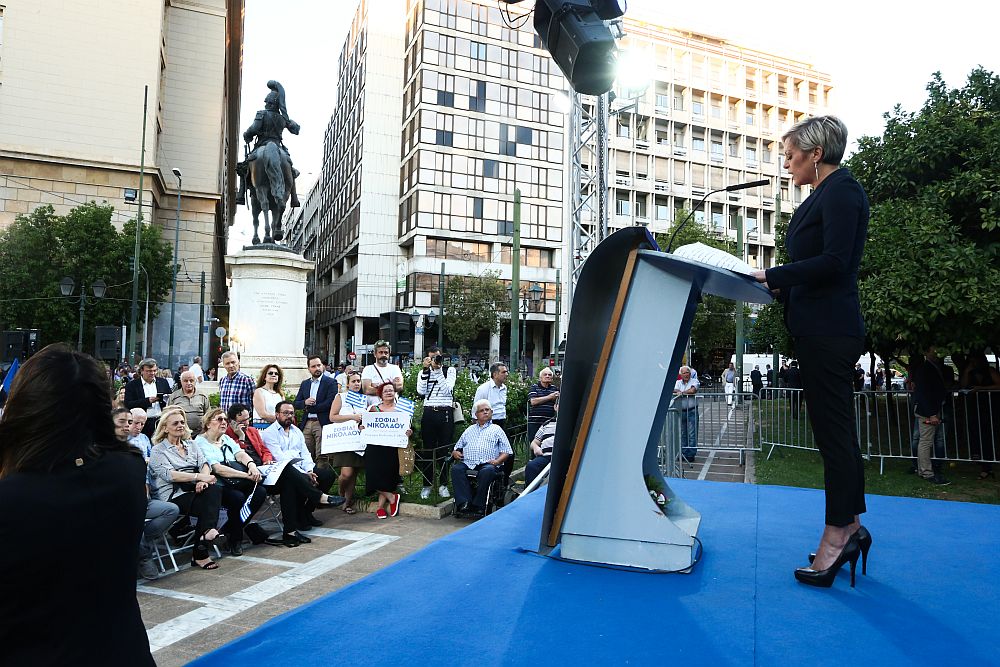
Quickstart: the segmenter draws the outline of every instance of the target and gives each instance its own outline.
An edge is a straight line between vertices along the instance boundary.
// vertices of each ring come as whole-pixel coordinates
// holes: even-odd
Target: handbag
[[[460,423],[465,421],[465,416],[462,407],[458,401],[453,401],[452,405],[453,409],[453,423]]]
[[[400,476],[405,477],[413,473],[415,461],[415,450],[411,443],[405,448],[398,448],[399,468],[399,472]]]
[[[252,484],[251,480],[244,478],[230,478],[219,475],[218,478],[223,484],[248,492],[248,487]],[[229,461],[225,455],[229,449],[226,445],[221,448],[223,455],[223,460],[221,464],[241,472],[245,473],[249,472],[248,466],[234,459]]]

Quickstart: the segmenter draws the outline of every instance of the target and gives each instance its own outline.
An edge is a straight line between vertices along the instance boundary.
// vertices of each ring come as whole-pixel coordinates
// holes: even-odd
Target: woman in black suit
[[[6,409],[0,423],[0,564],[0,663],[15,665],[154,665],[136,596],[136,573],[146,510],[145,464],[139,451],[116,437],[111,414],[111,386],[102,365],[90,357],[60,345],[51,345],[32,356],[15,376]]]
[[[859,515],[865,512],[863,463],[854,424],[853,370],[864,349],[865,330],[859,303],[857,278],[867,234],[870,207],[865,192],[847,169],[838,167],[847,144],[847,128],[836,116],[813,117],[795,125],[783,136],[784,166],[797,186],[810,185],[813,191],[794,213],[785,237],[790,263],[753,273],[755,278],[777,292],[784,305],[785,323],[795,342],[795,351],[801,367],[801,380],[814,437],[823,460],[826,500],[825,528],[811,567],[797,569],[794,576],[803,583],[829,587],[842,564],[850,562],[853,586],[856,561],[863,552],[863,573],[872,536],[861,524]]]

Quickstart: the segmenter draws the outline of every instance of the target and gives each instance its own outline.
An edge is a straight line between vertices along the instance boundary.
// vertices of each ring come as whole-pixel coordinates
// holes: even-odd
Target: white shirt
[[[315,465],[306,446],[303,433],[299,428],[292,424],[287,431],[276,421],[260,432],[265,445],[272,454],[276,462],[288,459],[301,458],[300,462],[293,464],[304,473],[312,471]]]
[[[142,384],[145,397],[151,399],[158,395],[156,384],[155,377],[152,383],[146,383],[144,379],[142,380]],[[151,407],[146,409],[147,418],[151,419],[159,417],[162,411],[160,403],[151,403]]]
[[[697,407],[697,399],[692,395],[686,395],[682,393],[693,387],[697,390],[700,386],[699,382],[692,374],[691,378],[686,384],[682,379],[678,379],[675,383],[674,391],[682,392],[681,395],[675,397],[675,406],[680,409],[691,409]]]
[[[508,390],[506,383],[497,387],[496,383],[492,378],[477,388],[473,403],[482,399],[490,400],[489,401],[493,410],[493,420],[500,420],[506,418],[506,405]]]
[[[318,389],[320,385],[321,379],[310,378],[310,398],[317,399]],[[307,418],[312,419],[316,419],[318,415],[314,412],[307,413]]]
[[[432,369],[423,369],[418,376],[417,385],[417,393],[425,397],[424,403],[425,407],[450,407],[453,403],[453,391],[457,375],[455,367],[449,367],[446,376],[442,368]]]
[[[403,379],[402,372],[398,365],[388,364],[384,367],[378,367],[375,363],[365,367],[362,372],[362,381],[369,380],[373,389],[386,382],[393,381],[397,378]],[[381,400],[374,396],[369,396],[369,404],[377,404]]]
[[[204,381],[204,374],[203,370],[198,363],[190,365],[189,370],[194,373],[196,382],[200,382]]]

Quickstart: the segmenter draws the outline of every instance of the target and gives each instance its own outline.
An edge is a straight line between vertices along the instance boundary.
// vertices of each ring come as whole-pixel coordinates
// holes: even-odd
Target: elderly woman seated
[[[208,546],[219,534],[217,527],[222,494],[202,449],[191,441],[191,432],[187,425],[184,411],[178,407],[168,407],[162,414],[152,438],[153,446],[149,464],[154,486],[152,493],[156,498],[174,503],[183,512],[197,519],[191,565],[206,569],[217,569],[219,565],[209,558]]]
[[[195,444],[200,447],[219,482],[222,493],[221,503],[227,510],[227,520],[221,530],[226,536],[229,549],[233,556],[243,555],[242,545],[244,522],[240,515],[243,507],[250,497],[248,519],[260,508],[266,498],[262,482],[262,476],[251,456],[226,434],[229,421],[224,411],[218,407],[209,411],[204,420],[204,431],[195,439]]]

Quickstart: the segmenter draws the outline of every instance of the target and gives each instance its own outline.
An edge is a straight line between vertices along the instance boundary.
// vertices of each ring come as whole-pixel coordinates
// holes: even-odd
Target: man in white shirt
[[[194,372],[196,383],[200,383],[204,381],[204,372],[201,366],[202,358],[199,356],[194,356],[192,365],[187,370]]]
[[[157,363],[155,359],[149,358],[140,361],[139,376],[127,383],[125,387],[125,405],[128,409],[141,408],[146,411],[147,421],[143,432],[148,436],[152,436],[163,407],[172,392],[166,379],[157,377]]]
[[[474,403],[484,398],[490,402],[493,412],[492,422],[503,428],[505,424],[508,389],[506,383],[509,371],[505,364],[499,363],[493,363],[490,368],[491,379],[479,386],[474,397]]]
[[[382,384],[389,381],[393,382],[397,394],[401,393],[403,386],[403,375],[399,366],[388,363],[391,352],[390,344],[384,340],[380,340],[375,343],[374,353],[376,362],[365,367],[362,372],[362,390],[364,394],[374,397],[376,393],[376,389]],[[373,402],[378,403],[377,398]]]
[[[735,368],[735,364],[731,362],[728,368],[723,372],[724,392],[726,395],[726,401],[728,406],[732,406],[735,398],[737,373]]]
[[[680,412],[681,423],[680,427],[682,456],[690,462],[694,460],[697,453],[698,415],[698,407],[695,395],[700,385],[699,381],[692,374],[692,369],[687,366],[681,366],[679,373],[680,377],[675,383],[673,394],[675,396],[674,405]]]

